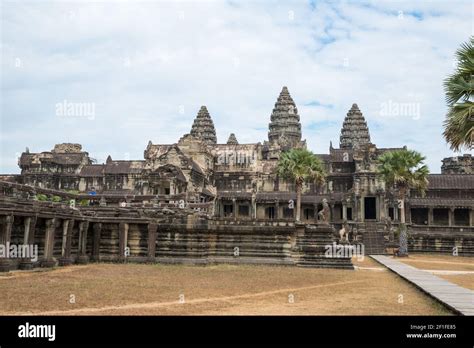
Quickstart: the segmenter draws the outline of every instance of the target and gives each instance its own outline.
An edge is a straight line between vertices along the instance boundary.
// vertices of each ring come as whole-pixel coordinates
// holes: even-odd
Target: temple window
[[[428,223],[428,209],[426,208],[412,208],[411,211],[411,219],[413,224],[420,225],[427,225]]]
[[[352,209],[351,207],[347,207],[347,220],[349,221],[353,220],[352,213]]]
[[[394,209],[393,207],[389,207],[388,212],[388,214],[391,220],[394,221]]]
[[[270,219],[274,219],[275,217],[275,207],[267,207],[265,211],[266,213],[266,218]]]
[[[291,209],[286,207],[286,208],[283,209],[283,217],[286,218],[293,218],[294,216],[294,209]]]
[[[227,217],[232,216],[233,212],[233,205],[231,204],[225,204],[224,207],[224,216]]]
[[[314,209],[310,208],[304,208],[303,211],[303,216],[305,220],[309,220],[314,218]]]
[[[433,209],[433,223],[436,225],[448,225],[449,223],[449,209],[443,209]]]
[[[469,209],[455,209],[454,212],[454,225],[463,226],[469,226]]]
[[[249,206],[247,205],[239,205],[239,212],[238,210],[239,216],[248,216],[249,214]]]

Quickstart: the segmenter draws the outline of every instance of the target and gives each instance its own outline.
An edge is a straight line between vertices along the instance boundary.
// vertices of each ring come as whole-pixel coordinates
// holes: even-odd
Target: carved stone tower
[[[272,113],[269,128],[268,138],[271,145],[275,145],[277,144],[283,147],[294,147],[299,145],[301,141],[301,129],[300,118],[295,103],[291,97],[286,86],[282,90],[278,98]]]
[[[474,174],[474,159],[471,154],[465,154],[462,156],[444,158],[442,161],[441,174]]]
[[[194,136],[203,140],[208,144],[216,144],[217,142],[216,133],[214,125],[206,106],[201,106],[196,118],[195,119],[190,133]]]
[[[343,126],[341,130],[340,141],[340,149],[355,149],[360,147],[364,145],[370,144],[370,136],[368,127],[364,117],[362,113],[358,108],[357,104],[353,104],[351,108],[348,112],[343,123]]]
[[[239,144],[236,137],[234,133],[231,133],[228,139],[227,144],[228,145],[237,145]]]

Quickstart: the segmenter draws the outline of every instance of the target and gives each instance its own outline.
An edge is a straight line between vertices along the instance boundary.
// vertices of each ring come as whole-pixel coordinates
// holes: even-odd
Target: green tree
[[[463,43],[456,53],[457,65],[455,72],[446,78],[444,82],[444,86],[448,108],[448,112],[444,124],[445,129],[443,135],[453,150],[459,151],[463,148],[472,149],[474,137],[474,104],[473,100],[474,82],[474,36],[472,36],[468,42]]]
[[[401,211],[400,222],[400,255],[408,255],[407,236],[405,213],[405,200],[408,190],[415,189],[424,195],[428,184],[428,176],[429,172],[428,168],[424,163],[425,157],[416,151],[405,149],[387,152],[378,157],[378,174],[385,182],[387,186],[395,189],[398,193],[399,203],[399,207]]]
[[[277,169],[278,174],[284,179],[294,182],[297,194],[296,215],[296,221],[300,221],[301,213],[301,201],[302,187],[304,182],[311,181],[318,183],[323,183],[325,179],[325,173],[322,161],[310,151],[302,148],[295,148],[281,154],[278,164]]]

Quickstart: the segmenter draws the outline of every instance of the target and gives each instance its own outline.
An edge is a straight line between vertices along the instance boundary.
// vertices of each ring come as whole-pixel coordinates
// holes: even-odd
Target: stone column
[[[155,223],[149,223],[148,226],[148,254],[147,261],[151,263],[155,263],[156,246],[157,228],[157,224]]]
[[[36,258],[38,257],[37,253],[39,248],[34,244],[35,232],[37,218],[35,217],[26,217],[24,220],[24,234],[23,245],[28,246],[29,249],[36,253]],[[24,270],[28,270],[33,268],[33,261],[30,257],[29,259],[24,258],[20,260],[19,269]],[[34,259],[34,255],[30,255],[33,257]]]
[[[361,209],[361,205],[360,203],[361,197],[357,196],[356,195],[355,200],[353,215],[353,218],[355,218],[354,220],[358,222],[359,221],[361,221],[361,218],[360,218],[362,214]]]
[[[374,198],[376,199],[375,205],[376,209],[376,221],[381,221],[381,202],[380,195],[378,195]]]
[[[448,213],[448,224],[450,227],[454,225],[454,208],[449,208]]]
[[[385,200],[383,195],[379,195],[378,197],[379,201],[379,206],[378,204],[379,209],[378,220],[380,221],[384,221],[386,218],[386,211]]]
[[[91,256],[92,261],[99,262],[100,260],[100,241],[101,237],[102,223],[94,223],[93,226],[93,239],[92,258]]]
[[[428,210],[428,226],[433,225],[433,220],[434,222],[433,215],[433,209],[431,206]]]
[[[29,239],[30,229],[32,218],[30,217],[25,217],[24,220],[24,232],[23,245],[28,245],[29,243]]]
[[[257,210],[256,197],[252,196],[252,200],[251,204],[252,210],[252,215],[251,215],[253,219],[256,219],[257,217]]]
[[[213,216],[217,216],[218,218],[219,214],[219,209],[218,211],[219,204],[218,206],[219,199],[215,199],[213,202],[212,210]]]
[[[87,264],[89,261],[89,256],[88,256],[86,251],[87,241],[87,235],[89,227],[89,221],[82,221],[79,225],[79,243],[78,252],[77,263],[80,264]]]
[[[218,214],[219,217],[224,217],[223,206],[222,200],[223,199],[219,198],[218,205],[218,210],[217,208]]]
[[[14,219],[14,215],[8,215],[3,218],[4,222],[2,226],[0,226],[0,244],[4,249],[5,253],[9,252],[9,246],[11,239],[11,233]],[[9,272],[11,265],[11,260],[5,255],[0,255],[0,272]]]
[[[128,255],[126,253],[127,244],[128,240],[128,231],[129,227],[128,223],[121,222],[119,225],[119,261],[124,262],[125,262]]]
[[[469,224],[472,228],[474,225],[474,210],[472,209],[470,209],[469,214]]]
[[[71,257],[72,234],[75,221],[70,219],[66,220],[63,220],[63,224],[62,245],[62,250],[61,257],[58,261],[60,266],[64,266],[71,265],[73,261]]]
[[[405,207],[406,221],[407,223],[411,223],[412,222],[411,219],[411,206],[405,202]]]
[[[397,222],[401,221],[399,219],[399,213],[398,215],[399,209],[398,204],[395,204],[393,208],[394,210],[394,221],[399,221]]]
[[[347,221],[347,204],[344,202],[342,205],[342,219],[343,221]]]
[[[236,219],[238,214],[237,213],[237,207],[236,200],[234,197],[232,200],[233,209],[233,213],[232,216],[235,220]]]
[[[334,222],[335,212],[335,203],[330,203],[330,214],[328,223],[329,222]]]
[[[46,228],[44,242],[44,252],[43,259],[41,263],[41,267],[51,267],[55,266],[56,262],[53,256],[54,246],[54,237],[56,226],[56,218],[46,219]]]
[[[276,201],[275,204],[275,218],[277,221],[280,217],[279,209],[280,211],[279,201]]]

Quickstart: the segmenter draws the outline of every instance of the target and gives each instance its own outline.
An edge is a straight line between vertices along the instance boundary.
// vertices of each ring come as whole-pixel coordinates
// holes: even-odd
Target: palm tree
[[[409,189],[416,189],[424,196],[428,183],[427,177],[429,173],[428,167],[424,163],[425,157],[416,151],[404,149],[387,152],[381,155],[378,159],[378,174],[385,182],[388,187],[392,187],[398,191],[399,205],[401,210],[400,225],[400,245],[399,254],[402,256],[408,256],[407,236],[405,216],[405,201],[406,195]]]
[[[454,73],[446,78],[444,82],[444,87],[446,95],[446,99],[449,109],[444,123],[445,129],[443,133],[446,140],[450,145],[451,149],[458,151],[464,147],[472,150],[474,135],[474,104],[473,100],[474,86],[474,36],[472,36],[468,42],[462,44],[456,53],[458,64]]]
[[[301,196],[303,183],[307,181],[312,181],[316,183],[320,183],[324,182],[325,174],[322,161],[309,150],[301,148],[295,148],[281,154],[278,164],[277,171],[282,178],[289,180],[294,181],[297,195],[296,216],[296,221],[300,222],[301,210]]]

